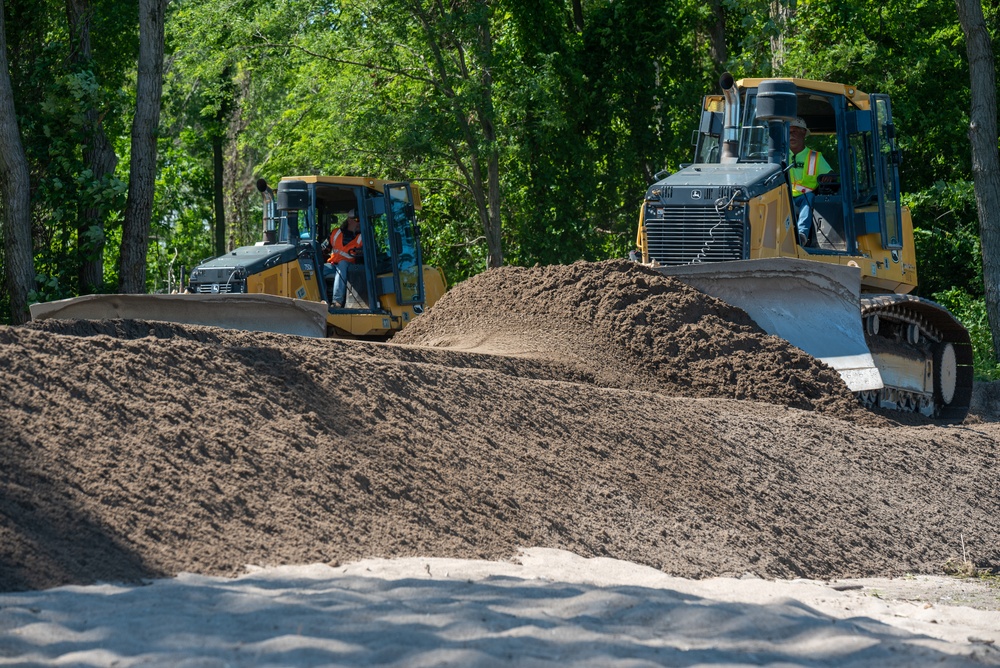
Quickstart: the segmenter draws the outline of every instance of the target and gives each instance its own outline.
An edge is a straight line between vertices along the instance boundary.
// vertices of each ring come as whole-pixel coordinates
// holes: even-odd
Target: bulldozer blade
[[[109,295],[89,295],[68,299],[30,305],[32,320],[53,319],[81,320],[126,319],[145,320],[220,327],[230,329],[271,332],[324,339],[327,332],[327,305],[323,302],[314,302],[262,294],[236,294],[224,295],[202,294],[156,294],[152,295],[113,294]]]
[[[743,310],[767,333],[780,337],[838,371],[852,392],[881,389],[884,383],[865,340],[860,308],[860,273],[859,268],[790,258],[773,258],[654,268],[659,272],[674,277],[698,290]]]

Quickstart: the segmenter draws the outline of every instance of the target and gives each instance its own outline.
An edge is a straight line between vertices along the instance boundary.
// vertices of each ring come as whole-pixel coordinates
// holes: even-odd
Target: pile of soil
[[[454,287],[435,307],[396,336],[393,342],[549,360],[576,370],[597,386],[657,392],[671,396],[713,397],[759,401],[867,420],[871,415],[862,409],[836,372],[781,338],[766,335],[744,311],[704,294],[679,281],[632,262],[611,259],[605,262],[529,268],[505,267],[486,272]]]
[[[742,312],[632,263],[607,263],[492,270],[457,286],[389,344],[324,340],[137,321],[45,322],[0,331],[0,591],[158,577],[185,571],[235,576],[249,564],[340,563],[366,557],[422,556],[506,559],[529,545],[644,563],[679,576],[862,577],[941,572],[943,564],[968,559],[981,569],[1000,566],[1000,489],[996,424],[972,420],[961,426],[907,425],[861,410],[832,370],[759,329]]]

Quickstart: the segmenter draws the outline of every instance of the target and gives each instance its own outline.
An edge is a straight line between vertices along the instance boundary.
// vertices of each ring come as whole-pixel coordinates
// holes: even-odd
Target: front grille
[[[192,283],[190,287],[193,292],[200,294],[241,294],[246,292],[246,286],[245,281],[239,280],[235,280],[227,283],[204,283],[196,284]]]
[[[745,230],[743,207],[719,211],[713,206],[670,206],[651,203],[647,205],[644,219],[649,255],[660,264],[668,266],[739,260],[744,258]]]

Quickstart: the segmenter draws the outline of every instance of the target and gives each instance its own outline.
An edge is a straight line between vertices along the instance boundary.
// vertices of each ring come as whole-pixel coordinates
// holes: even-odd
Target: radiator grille
[[[645,227],[650,257],[662,265],[670,266],[697,263],[739,260],[744,258],[745,225],[741,211],[721,213],[712,206],[670,206],[648,205],[645,215]]]

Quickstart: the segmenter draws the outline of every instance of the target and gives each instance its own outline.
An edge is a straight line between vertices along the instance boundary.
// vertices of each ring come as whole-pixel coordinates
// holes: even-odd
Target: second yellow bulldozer
[[[355,337],[383,339],[402,328],[445,293],[445,278],[440,269],[424,265],[416,213],[421,208],[417,186],[365,177],[325,176],[283,177],[275,192],[262,180],[256,184],[264,199],[262,240],[206,261],[192,271],[183,294],[127,295],[89,295],[60,301],[30,305],[32,319],[144,319],[316,337]],[[323,242],[352,209],[360,219],[361,254],[347,272],[347,298],[340,308],[331,306],[332,281],[323,274],[326,252]]]

